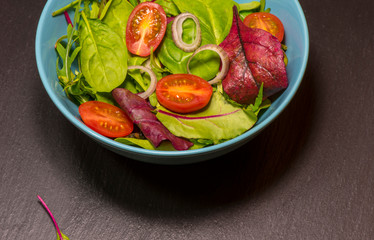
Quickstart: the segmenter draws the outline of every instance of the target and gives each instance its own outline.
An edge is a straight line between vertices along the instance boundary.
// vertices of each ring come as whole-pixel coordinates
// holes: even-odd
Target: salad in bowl
[[[278,15],[264,0],[239,3],[229,0],[214,1],[210,0],[158,0],[154,1],[122,0],[76,0],[61,6],[48,6],[49,18],[65,22],[65,29],[60,36],[54,36],[55,74],[54,89],[43,81],[47,91],[57,105],[72,123],[106,147],[122,155],[148,162],[175,164],[195,162],[221,155],[240,146],[252,138],[275,118],[288,103],[298,88],[305,69],[308,52],[308,43],[305,19],[297,1],[295,6],[297,16],[287,16],[293,19],[301,18],[304,37],[303,47],[304,55],[296,58],[292,41],[288,42],[287,20]],[[57,89],[64,98],[62,106],[52,96]],[[43,80],[42,60],[38,58],[39,47],[37,42],[37,63]],[[37,38],[42,39],[39,22]],[[291,35],[300,34],[291,30]]]

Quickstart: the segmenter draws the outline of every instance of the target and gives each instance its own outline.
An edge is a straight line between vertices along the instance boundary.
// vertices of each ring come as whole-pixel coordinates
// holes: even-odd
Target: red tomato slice
[[[156,95],[158,100],[160,104],[172,111],[179,113],[187,113],[199,110],[206,106],[209,102],[213,91],[212,86],[205,80],[197,76],[189,74],[173,74],[167,76],[163,78],[157,83],[156,90]]]
[[[255,13],[250,14],[244,19],[243,23],[247,26],[251,28],[259,28],[264,30],[270,33],[274,36],[281,42],[282,42],[284,35],[284,27],[282,23],[279,18],[274,15],[270,13],[264,12],[257,12]]]
[[[91,101],[83,103],[79,107],[79,112],[84,123],[93,130],[107,137],[115,138],[118,137],[123,137],[129,134],[133,131],[133,123],[123,110],[117,107],[107,103],[96,101]]]
[[[153,52],[158,47],[164,36],[166,31],[167,23],[167,18],[165,12],[162,7],[158,4],[153,2],[143,2],[135,7],[130,15],[127,23],[126,32],[126,42],[128,50],[132,53],[136,55],[142,56],[146,56],[150,55],[151,49],[153,46]]]

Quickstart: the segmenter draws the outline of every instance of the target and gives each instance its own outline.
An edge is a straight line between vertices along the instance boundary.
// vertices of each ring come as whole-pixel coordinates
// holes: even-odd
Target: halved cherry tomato
[[[153,2],[143,2],[135,7],[130,15],[127,23],[126,32],[126,42],[128,50],[132,53],[136,55],[142,56],[146,56],[150,55],[151,50],[152,46],[154,52],[162,40],[166,32],[167,20],[165,12],[162,7],[158,4]]]
[[[284,35],[284,27],[282,23],[279,18],[274,15],[270,13],[264,12],[258,12],[250,14],[244,19],[243,23],[247,26],[251,28],[259,28],[271,33],[274,36],[281,42],[282,42]]]
[[[133,131],[133,123],[123,110],[117,107],[107,103],[96,101],[89,101],[80,105],[78,110],[84,123],[93,130],[102,135],[113,138],[119,137],[123,137],[129,134]]]
[[[187,113],[199,110],[206,106],[209,102],[213,91],[212,86],[205,80],[197,76],[190,74],[173,74],[167,76],[163,78],[157,83],[156,90],[156,95],[158,100],[160,104],[172,111],[179,113]]]

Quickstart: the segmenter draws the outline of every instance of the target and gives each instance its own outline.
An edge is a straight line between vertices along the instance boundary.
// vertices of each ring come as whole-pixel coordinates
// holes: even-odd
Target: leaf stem
[[[38,194],[37,196],[38,198],[44,207],[47,211],[51,218],[54,224],[58,234],[61,240],[62,239],[63,239],[61,232],[53,215],[46,204],[43,200]]]
[[[71,8],[72,8],[77,4],[79,3],[79,0],[76,0],[74,1],[62,8],[58,10],[57,10],[54,12],[52,14],[53,17],[58,15],[63,14],[63,13]]]
[[[70,17],[67,11],[64,11],[64,13],[67,23],[71,25],[73,28],[73,25],[71,21]]]

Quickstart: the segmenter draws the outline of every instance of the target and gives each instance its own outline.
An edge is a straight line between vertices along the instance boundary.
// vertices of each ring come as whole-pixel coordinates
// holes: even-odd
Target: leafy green
[[[77,59],[81,50],[81,48],[78,43],[79,38],[77,29],[73,26],[76,26],[79,22],[80,15],[79,10],[79,5],[77,5],[73,25],[68,24],[67,31],[67,35],[60,37],[57,41],[55,45],[55,49],[58,55],[56,63],[56,71],[60,84],[63,88],[68,98],[74,102],[80,104],[90,100],[94,94],[94,92],[87,83],[84,78],[82,74],[77,70],[73,71],[72,68],[73,64]]]
[[[223,96],[219,91],[215,91],[212,96],[210,103],[201,111],[185,115],[176,114],[169,111],[161,106],[158,107],[156,116],[171,132],[177,136],[191,139],[211,139],[215,145],[225,140],[233,138],[240,135],[252,127],[258,119],[255,113],[250,111],[244,111],[242,108],[234,106],[225,100]]]
[[[127,66],[138,65],[147,65],[154,71],[158,79],[168,74],[187,73],[187,62],[193,53],[187,53],[177,47],[172,38],[170,23],[162,43],[158,49],[148,58],[133,55],[128,52],[126,46],[126,27],[129,16],[136,5],[147,0],[76,0],[54,13],[58,14],[75,6],[76,11],[73,26],[69,25],[67,29],[67,35],[61,37],[56,44],[56,49],[58,56],[56,69],[60,82],[69,98],[80,104],[92,99],[117,105],[110,92],[117,87],[125,88],[134,93],[145,91],[150,83],[149,76],[138,69],[127,71]],[[240,135],[252,127],[257,120],[257,116],[261,110],[270,106],[270,100],[263,101],[262,86],[256,99],[255,103],[247,106],[238,104],[227,98],[220,83],[215,89],[210,103],[202,110],[186,115],[176,114],[162,107],[157,101],[156,95],[152,94],[149,98],[151,105],[156,107],[156,116],[174,135],[187,138],[194,143],[193,149],[220,143]],[[241,19],[251,12],[260,11],[271,11],[265,8],[265,0],[256,1],[245,4],[238,4],[231,0],[224,1],[206,0],[187,1],[183,0],[156,0],[164,9],[168,17],[176,16],[182,12],[189,12],[195,15],[199,20],[202,37],[201,46],[208,44],[220,44],[226,37],[230,30],[233,16],[232,9],[234,4],[239,8]],[[207,80],[212,79],[219,70],[220,58],[214,51],[203,51],[195,56],[190,63],[191,72]],[[168,141],[162,143],[159,147],[155,148],[149,140],[126,137],[114,139],[122,143],[147,149],[167,151],[175,150]],[[193,42],[196,32],[196,24],[190,18],[183,23],[183,30],[182,39],[187,43]],[[62,239],[70,239],[64,235],[60,232]],[[81,1],[85,1],[81,12]],[[57,240],[61,238],[58,232]]]
[[[116,138],[115,141],[125,144],[151,150],[166,150],[172,151],[170,150],[175,150],[172,145],[171,142],[167,141],[162,142],[159,147],[155,148],[150,141],[146,139],[128,138]]]
[[[146,78],[142,72],[138,69],[133,69],[128,71],[129,74],[134,80],[136,91],[135,93],[145,91],[150,83],[150,79]],[[130,66],[143,65],[147,58],[133,55],[130,52],[130,56],[131,56],[128,61],[128,65]]]
[[[170,141],[163,141],[156,149],[153,145],[148,139],[142,139],[132,138],[126,137],[128,138],[116,138],[115,141],[125,144],[142,148],[152,150],[171,151],[175,151],[175,149],[171,143]],[[201,144],[197,144],[199,143],[195,144],[189,149],[196,149],[201,148],[205,145]]]
[[[203,31],[202,32],[203,38],[210,40],[212,44],[220,44],[226,37],[230,30],[233,16],[232,9],[234,2],[229,0],[225,1],[207,0],[196,0],[192,1],[178,0],[174,0],[174,2],[181,12],[189,12],[193,14],[198,18]]]
[[[88,83],[95,91],[102,92],[109,92],[120,85],[125,80],[127,73],[127,50],[122,38],[107,25],[98,20],[87,19],[83,11],[82,13],[83,20],[79,27],[79,35],[81,43],[81,49],[80,58],[82,71]]]
[[[208,44],[220,44],[225,38],[230,31],[233,14],[232,9],[234,2],[230,0],[226,1],[204,0],[189,1],[181,0],[174,0],[175,4],[181,12],[189,12],[193,14],[199,19],[201,30],[202,41],[201,46]],[[170,70],[174,73],[187,73],[187,63],[192,54],[193,53],[187,53],[177,47],[172,38],[171,23],[169,23],[163,42],[158,53],[158,56],[161,62]],[[216,76],[220,65],[220,59],[216,53],[211,51],[203,51],[195,56],[191,62],[190,68],[192,73],[201,77],[207,80],[211,79]],[[183,25],[183,40],[187,42],[185,38],[194,38],[195,34],[195,26],[193,21],[186,21]]]
[[[238,9],[241,20],[244,20],[245,17],[252,13],[260,11],[261,5],[261,3],[257,1],[251,1],[253,2],[238,4]]]
[[[103,22],[105,23],[121,37],[126,44],[126,27],[128,18],[134,8],[127,0],[113,0],[113,1],[104,18],[103,17]]]
[[[111,28],[122,38],[124,43],[126,44],[126,29],[128,18],[134,8],[132,4],[126,0],[113,0],[111,6],[108,10],[103,22],[107,24]],[[145,79],[139,70],[135,69],[127,72],[132,78],[132,80],[126,80],[127,84],[131,85],[129,90],[135,93],[145,91],[145,90],[149,84],[149,79]],[[147,60],[147,58],[133,55],[128,52],[128,66],[141,65]]]
[[[174,73],[187,73],[187,63],[193,53],[187,53],[182,50],[175,45],[172,36],[171,28],[171,24],[169,24],[162,44],[159,51],[158,56],[161,62],[169,69]],[[207,80],[211,79],[215,76],[219,69],[220,63],[220,59],[218,55],[214,52],[208,51],[203,51],[197,54],[192,60],[190,64],[190,68],[192,73],[203,78]],[[190,38],[191,40],[194,36],[194,30],[193,21],[188,19],[183,25],[184,29],[183,34],[183,40],[188,43]],[[202,45],[208,44],[210,42],[205,39],[202,39]]]
[[[255,115],[258,115],[261,110],[270,107],[271,103],[272,102],[268,99],[263,100],[263,82],[260,87],[258,95],[255,100],[255,103],[243,108],[244,110],[245,111],[251,115],[253,113],[255,113]]]
[[[76,6],[80,6],[81,0],[76,0],[72,2],[65,6],[60,9],[57,10],[52,13],[52,15],[53,17],[59,15],[72,8],[75,8]]]
[[[98,17],[101,21],[104,18],[109,8],[110,7],[113,0],[108,0],[110,1],[105,0],[101,0],[100,3],[100,5]]]
[[[90,16],[91,19],[95,19],[99,18],[100,10],[100,3],[96,1],[94,1],[93,3],[92,1],[90,15],[88,15],[86,16]]]
[[[163,8],[165,12],[168,17],[175,16],[176,16],[181,13],[180,12],[178,8],[175,4],[173,0],[156,0],[155,3],[159,4]]]
[[[272,10],[269,8],[265,9],[266,4],[266,0],[260,0],[260,6],[261,4],[260,9],[259,11],[262,12],[269,12]]]
[[[134,6],[134,7],[138,5],[139,1],[138,3],[138,0],[128,0],[130,4]]]

